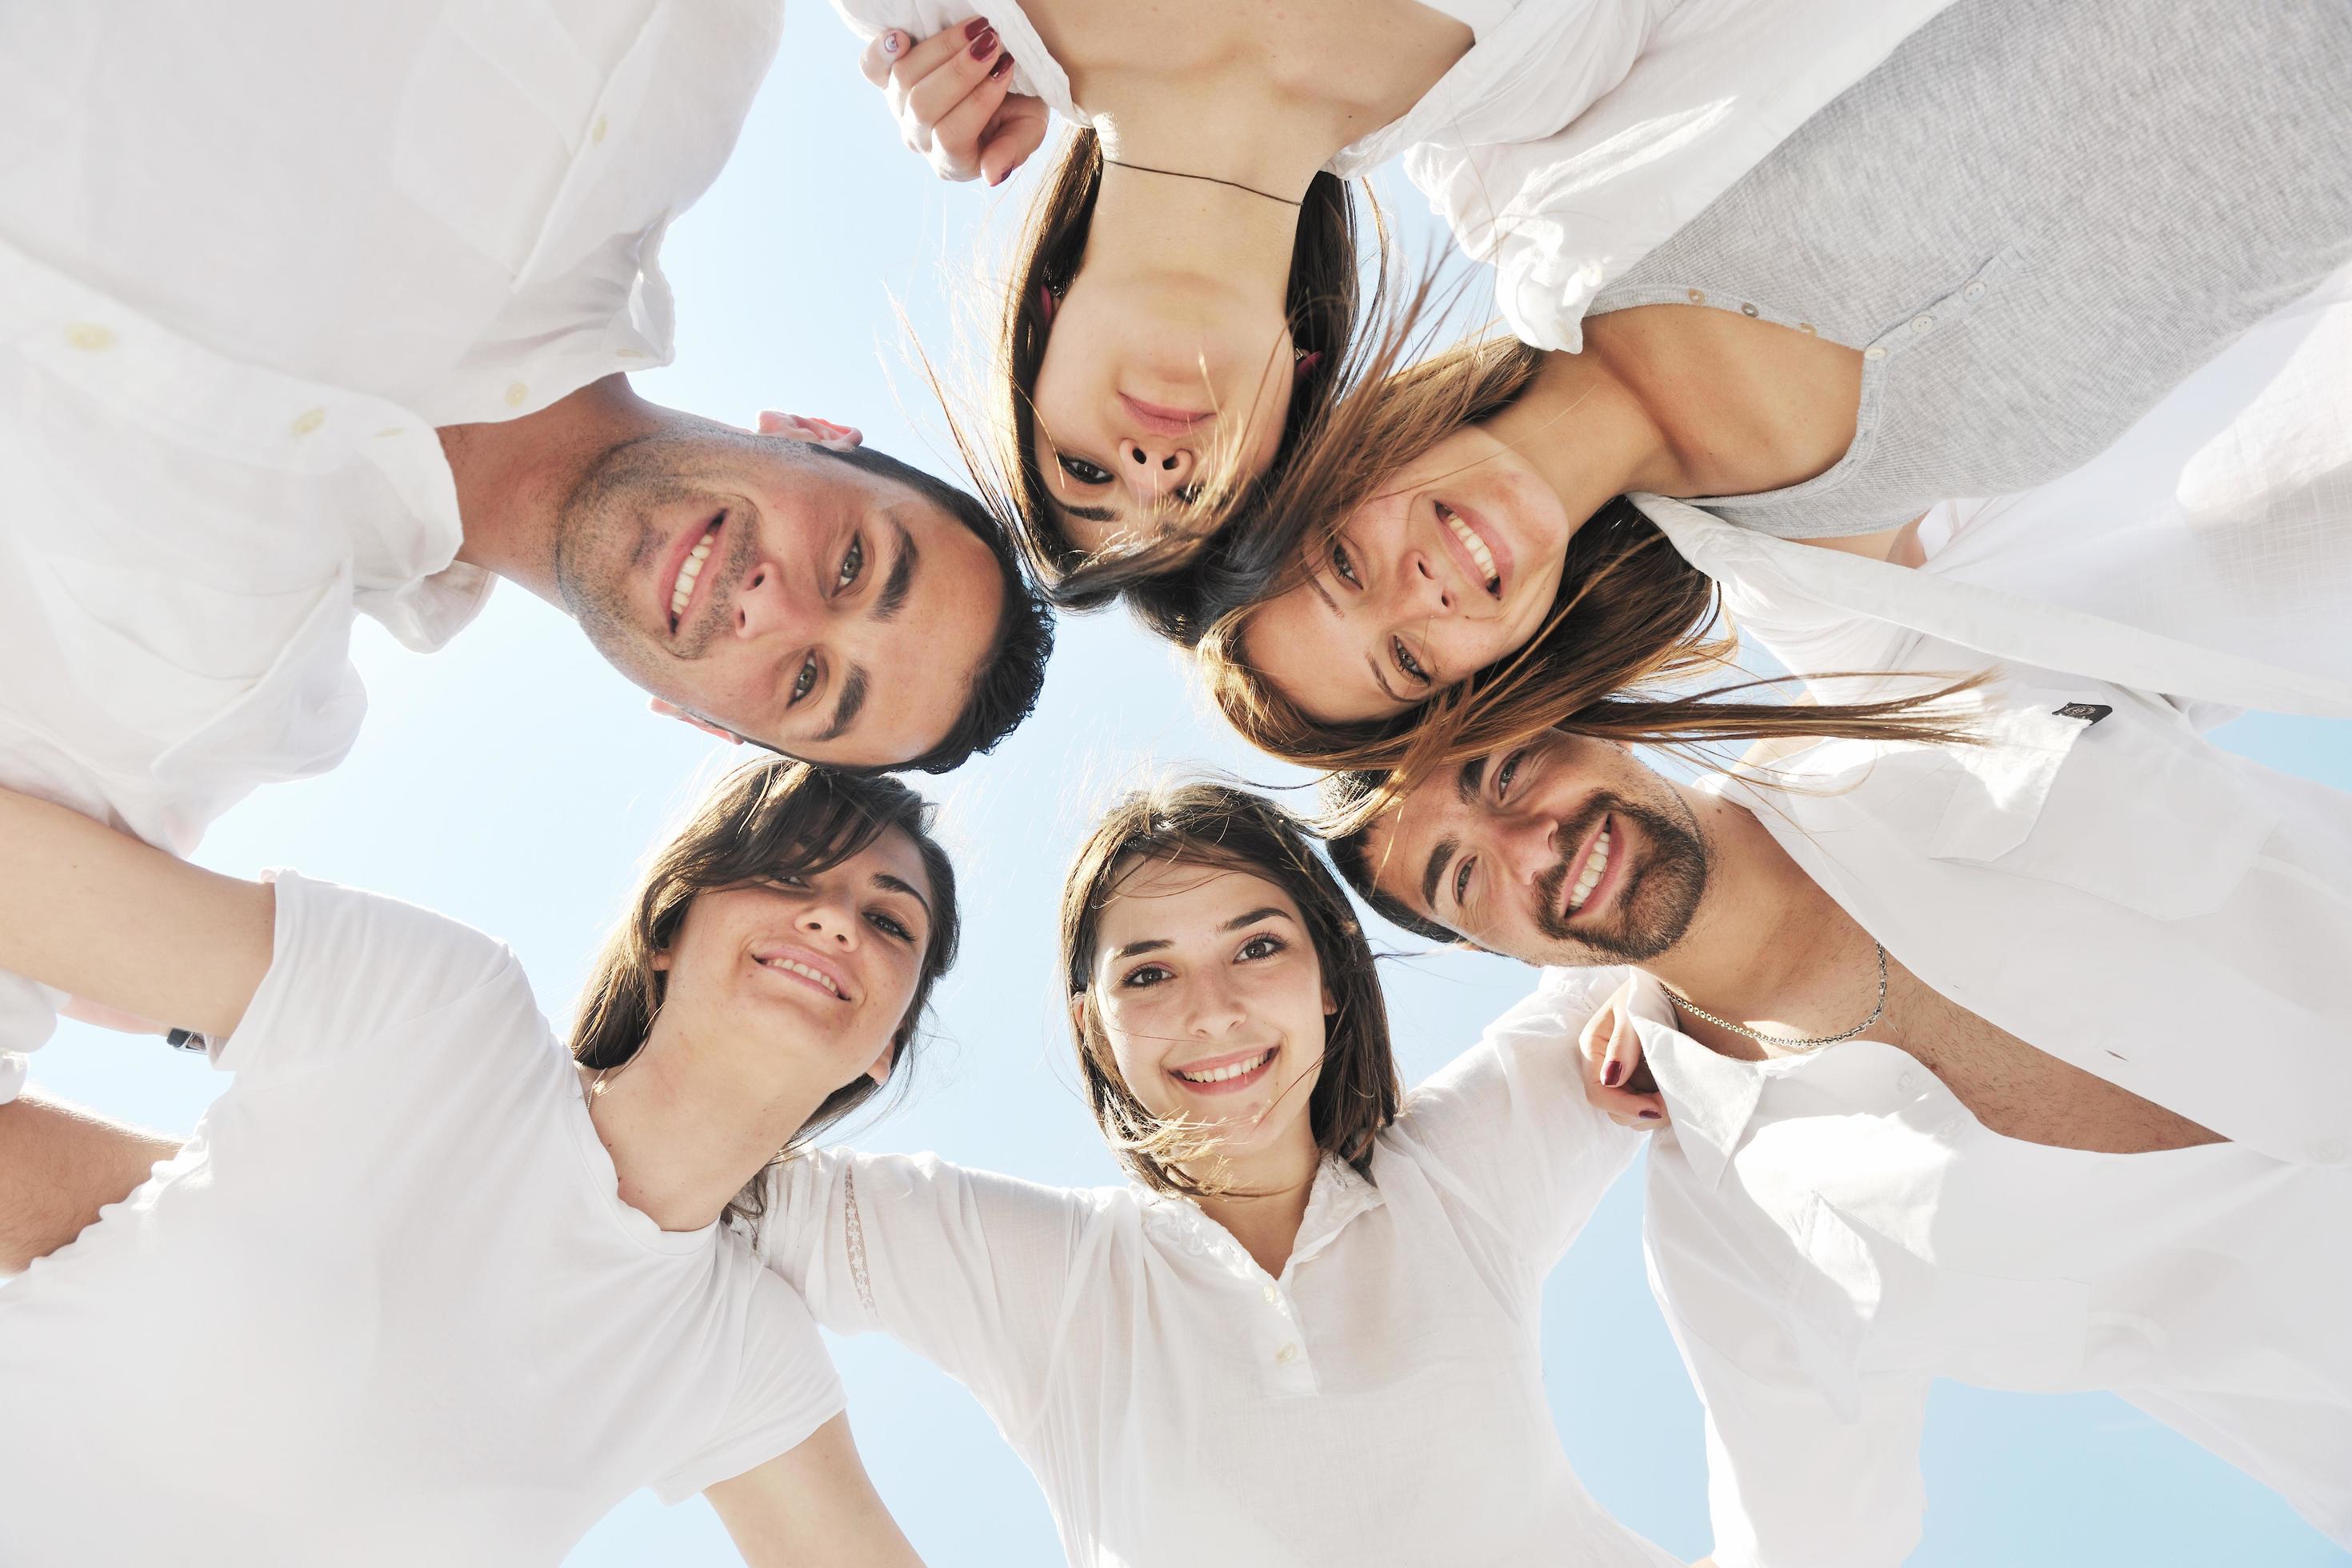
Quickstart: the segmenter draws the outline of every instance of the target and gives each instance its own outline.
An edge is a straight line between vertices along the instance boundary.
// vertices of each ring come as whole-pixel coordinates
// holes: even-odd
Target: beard
[[[1603,795],[1559,837],[1570,846],[1580,845],[1606,815],[1639,827],[1645,852],[1625,868],[1612,922],[1573,925],[1560,911],[1572,867],[1565,860],[1536,880],[1534,922],[1544,936],[1580,955],[1555,960],[1573,963],[1640,963],[1659,956],[1682,940],[1702,900],[1710,862],[1696,816],[1680,797],[1667,796],[1677,815]],[[1621,841],[1613,853],[1627,854],[1633,847]]]
[[[722,630],[729,595],[712,592],[697,626],[683,626],[673,639],[665,626],[646,627],[644,607],[630,590],[637,575],[653,564],[667,542],[650,519],[709,501],[715,515],[719,506],[709,489],[687,479],[707,458],[709,441],[694,437],[652,436],[623,441],[601,455],[565,498],[558,513],[552,570],[558,599],[601,654],[625,673],[637,674],[661,653],[689,660],[701,656]],[[757,526],[744,508],[730,508],[728,558],[706,563],[715,589],[741,581],[761,547]]]

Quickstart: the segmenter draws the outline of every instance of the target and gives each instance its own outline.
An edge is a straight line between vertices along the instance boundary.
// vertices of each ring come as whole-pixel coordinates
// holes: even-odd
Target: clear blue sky
[[[559,616],[518,591],[501,589],[478,624],[442,654],[418,658],[364,624],[356,647],[373,707],[360,745],[336,774],[256,796],[215,827],[201,858],[236,875],[282,864],[442,909],[511,942],[551,1016],[564,1016],[586,957],[624,898],[635,859],[720,758],[699,736],[653,716]],[[766,405],[853,422],[884,448],[951,474],[935,404],[899,348],[892,294],[943,364],[962,364],[958,310],[1002,252],[1028,179],[995,194],[940,184],[898,144],[877,96],[856,76],[854,42],[825,8],[800,0],[779,62],[727,174],[670,234],[664,260],[679,300],[679,363],[640,382],[654,397],[744,422]],[[923,1150],[1041,1182],[1091,1184],[1118,1179],[1077,1096],[1053,983],[1054,910],[1063,866],[1099,802],[1153,774],[1207,763],[1281,784],[1297,776],[1241,750],[1205,709],[1171,655],[1114,614],[1068,620],[1040,713],[1002,752],[932,785],[970,899],[964,960],[944,985],[911,1104],[855,1140],[875,1149]],[[1944,1386],[1932,1405],[1924,1460],[1931,1505],[1919,1564],[2260,1564],[2275,1568],[2348,1563],[2269,1493],[2117,1399],[2015,1397]],[[1569,1453],[1591,1490],[1636,1528],[1686,1557],[1707,1548],[1698,1409],[1642,1279],[1638,1179],[1621,1183],[1551,1284],[1544,1325],[1549,1392]],[[913,1539],[934,1563],[1024,1567],[1060,1560],[1040,1491],[968,1394],[894,1345],[870,1337],[835,1343],[866,1462]],[[184,1131],[226,1080],[157,1045],[69,1027],[36,1062],[45,1086],[119,1115]],[[1528,987],[1527,973],[1501,961],[1449,953],[1391,963],[1388,980],[1408,1079],[1436,1068]],[[598,1528],[570,1559],[576,1566],[736,1562],[713,1514],[699,1501],[667,1510],[641,1493]],[[2266,761],[2352,789],[2352,726],[2254,719],[2229,727],[2222,740]],[[1382,185],[1412,245],[1435,238],[1416,194],[1395,180]]]

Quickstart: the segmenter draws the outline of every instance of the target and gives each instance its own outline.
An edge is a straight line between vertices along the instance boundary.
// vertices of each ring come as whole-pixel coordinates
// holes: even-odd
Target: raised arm
[[[178,1153],[178,1141],[123,1126],[33,1091],[0,1107],[0,1276],[16,1273],[75,1238],[106,1205],[121,1201],[146,1179],[154,1163]]]
[[[845,1414],[834,1416],[794,1448],[705,1491],[750,1568],[919,1568],[922,1563],[877,1495],[861,1462]]]
[[[0,966],[120,1012],[222,1037],[234,1031],[269,966],[273,940],[273,892],[268,886],[219,875],[188,864],[69,809],[0,789]]]

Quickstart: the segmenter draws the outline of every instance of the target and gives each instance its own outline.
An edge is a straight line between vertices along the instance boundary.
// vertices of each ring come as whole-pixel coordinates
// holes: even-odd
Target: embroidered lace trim
[[[845,1167],[845,1248],[855,1288],[861,1304],[870,1316],[878,1316],[870,1283],[861,1217],[856,1192],[855,1163]]]

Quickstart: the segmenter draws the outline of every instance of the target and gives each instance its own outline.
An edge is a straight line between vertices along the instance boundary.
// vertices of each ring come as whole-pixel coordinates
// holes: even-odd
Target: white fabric
[[[1736,624],[1793,672],[1806,675],[1903,667],[1921,633],[1958,646],[1957,668],[1970,669],[1991,658],[2072,672],[2223,710],[2251,708],[2337,718],[2352,710],[2352,272],[2247,334],[2174,391],[2107,451],[2069,477],[2018,496],[1938,504],[1918,531],[1929,558],[1916,570],[1762,535],[1663,496],[1633,498],[1688,560],[1719,583]]]
[[[1360,175],[1398,154],[1471,257],[1496,264],[1501,310],[1523,339],[1545,347],[1579,348],[1583,306],[1596,290],[1702,209],[1813,112],[1873,68],[1949,0],[1445,0],[1431,6],[1474,27],[1475,44],[1405,115],[1343,149],[1326,167],[1342,178]],[[1020,5],[1005,0],[984,10],[1016,64],[1013,86],[1076,124],[1092,121]],[[974,14],[969,0],[833,0],[850,28],[866,39],[894,27],[924,38]]]
[[[179,853],[253,786],[331,769],[352,744],[365,701],[346,650],[356,613],[373,615],[412,648],[436,648],[476,614],[490,579],[454,558],[462,542],[453,481],[434,426],[528,414],[607,374],[664,363],[672,353],[671,300],[655,258],[665,226],[716,177],[773,51],[782,18],[773,0],[523,0],[323,6],[273,0],[226,8],[128,3],[0,7],[0,783],[61,801]],[[51,997],[0,974],[0,1099],[23,1071],[5,1058],[48,1034]]]
[[[1660,1565],[1676,1561],[1615,1523],[1586,1494],[1565,1459],[1545,1397],[1538,1339],[1541,1284],[1638,1142],[1586,1107],[1548,1005],[1538,1000],[1506,1015],[1477,1047],[1420,1088],[1378,1145],[1370,1183],[1336,1160],[1319,1173],[1291,1259],[1273,1279],[1194,1205],[1129,1188],[1055,1190],[919,1157],[827,1152],[782,1167],[773,1183],[783,1217],[765,1229],[762,1248],[830,1329],[888,1332],[970,1387],[1045,1489],[1069,1562],[1093,1568],[1294,1568],[1301,1563]]]
[[[841,1391],[805,1307],[724,1225],[670,1234],[623,1201],[571,1067],[510,952],[480,933],[397,901],[279,875],[272,965],[218,1064],[236,1075],[179,1155],[77,1239],[0,1290],[0,1413],[10,1461],[0,1468],[0,1560],[14,1563],[550,1564],[629,1491],[651,1483],[672,1501],[791,1449],[843,1407]]]

